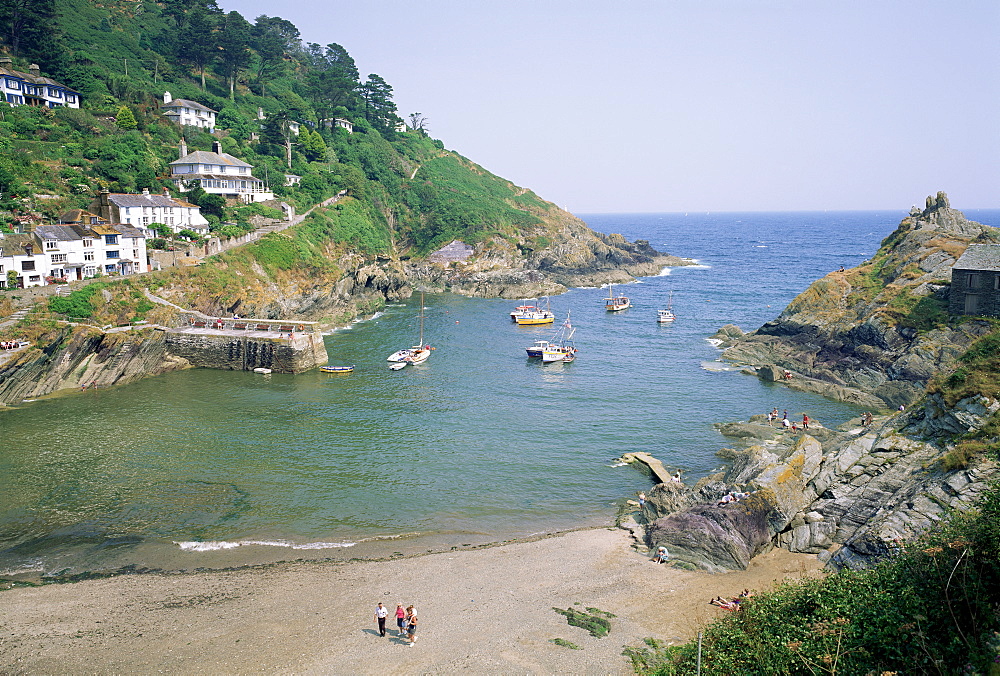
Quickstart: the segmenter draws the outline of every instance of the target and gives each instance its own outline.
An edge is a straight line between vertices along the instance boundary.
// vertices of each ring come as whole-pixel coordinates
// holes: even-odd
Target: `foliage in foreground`
[[[795,582],[750,599],[741,611],[710,624],[704,631],[700,669],[704,676],[738,674],[929,674],[1000,674],[1000,485],[994,484],[975,510],[954,514],[946,523],[910,544],[876,567],[859,571],[843,570],[825,579]],[[645,647],[625,649],[638,673],[662,675],[696,674],[698,642],[669,647],[650,639]]]
[[[595,608],[586,607],[586,612],[570,608],[565,609],[565,610],[553,607],[554,611],[566,617],[568,624],[582,628],[586,630],[593,636],[599,638],[606,636],[610,632],[611,626],[608,618],[616,617],[612,614]]]

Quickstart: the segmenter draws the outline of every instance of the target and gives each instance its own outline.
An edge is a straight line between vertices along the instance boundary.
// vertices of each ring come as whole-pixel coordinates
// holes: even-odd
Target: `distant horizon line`
[[[658,214],[684,215],[691,214],[709,214],[713,213],[722,214],[771,213],[869,213],[887,212],[896,212],[908,215],[910,209],[790,209],[784,210],[780,209],[760,210],[732,210],[728,209],[710,210],[697,209],[666,211],[598,211],[585,210],[575,211],[562,205],[562,209],[576,215],[583,214],[602,215],[625,214],[645,215]],[[1000,207],[975,207],[959,208],[951,207],[962,212],[989,211],[1000,211]]]

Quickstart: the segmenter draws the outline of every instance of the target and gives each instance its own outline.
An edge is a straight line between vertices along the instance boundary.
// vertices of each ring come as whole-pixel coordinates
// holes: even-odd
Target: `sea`
[[[763,382],[723,363],[710,337],[726,323],[751,331],[771,319],[814,280],[842,266],[853,267],[869,258],[906,213],[884,212],[582,214],[594,230],[648,240],[656,249],[697,262],[614,288],[632,298],[632,308],[612,315],[602,308],[607,288],[574,288],[548,300],[557,316],[556,326],[520,327],[509,321],[514,301],[428,293],[421,308],[419,294],[324,336],[331,365],[356,365],[353,374],[260,374],[202,369],[171,373],[123,386],[45,398],[0,412],[0,578],[48,578],[129,570],[196,570],[310,559],[380,558],[469,547],[612,523],[623,502],[652,486],[650,475],[616,460],[626,451],[648,451],[690,484],[724,466],[716,452],[731,443],[713,426],[776,408],[835,427],[862,413],[858,408]],[[525,346],[550,336],[570,312],[578,355],[574,363],[545,365],[526,357]],[[387,369],[386,355],[416,342],[422,312],[426,342],[435,348],[428,362],[396,372]],[[1000,210],[965,212],[973,220],[999,226]],[[671,299],[676,321],[658,325],[657,312]]]

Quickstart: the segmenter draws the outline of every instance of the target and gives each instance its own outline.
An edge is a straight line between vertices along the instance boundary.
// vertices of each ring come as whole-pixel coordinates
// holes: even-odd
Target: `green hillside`
[[[473,243],[494,237],[518,239],[520,229],[540,226],[548,204],[450,151],[426,133],[427,120],[415,114],[406,128],[392,100],[392,87],[375,73],[362,78],[351,56],[339,44],[304,44],[295,25],[276,17],[259,16],[251,21],[234,12],[224,13],[213,0],[168,0],[163,2],[67,0],[0,1],[1,53],[14,59],[14,70],[26,71],[35,62],[44,74],[82,93],[81,109],[41,109],[0,105],[0,228],[10,229],[18,222],[50,222],[68,209],[86,207],[100,188],[123,192],[174,190],[166,178],[183,133],[189,150],[211,150],[213,141],[221,140],[223,150],[254,165],[254,175],[267,181],[278,197],[301,210],[344,190],[363,203],[366,223],[337,241],[373,254],[389,250],[420,255],[456,237]],[[158,112],[165,90],[174,97],[194,100],[219,112],[216,135],[172,123]],[[225,208],[216,197],[195,193],[188,198],[201,205],[219,235],[236,235],[252,210]],[[354,132],[329,128],[321,122],[335,116],[351,121]],[[284,187],[285,173],[302,176],[299,186]]]

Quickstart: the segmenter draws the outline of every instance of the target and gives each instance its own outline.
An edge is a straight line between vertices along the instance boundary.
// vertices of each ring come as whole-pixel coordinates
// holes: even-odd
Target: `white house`
[[[33,235],[41,250],[41,259],[35,262],[45,268],[42,279],[48,277],[72,281],[94,276],[99,273],[110,275],[130,275],[148,270],[145,235],[137,228],[128,225],[99,223],[88,226],[80,225],[42,225],[35,228]]]
[[[42,253],[41,244],[32,233],[6,233],[0,230],[0,287],[8,287],[8,274],[12,271],[16,273],[11,288],[23,288],[44,285],[48,270],[47,259]]]
[[[35,64],[29,65],[29,74],[13,70],[11,57],[1,57],[0,62],[0,92],[2,99],[13,105],[27,105],[52,108],[63,107],[79,108],[80,102],[79,93],[53,80],[41,76],[39,66]]]
[[[163,103],[161,107],[162,114],[181,126],[192,126],[201,128],[210,132],[214,131],[217,112],[199,103],[184,99],[173,99],[170,92],[164,92]]]
[[[213,152],[197,151],[188,154],[186,143],[182,140],[180,147],[180,158],[170,163],[172,178],[180,191],[187,192],[192,181],[199,180],[201,186],[206,192],[240,200],[246,203],[259,202],[273,199],[274,195],[262,181],[254,177],[251,172],[253,166],[226,153],[221,153],[221,147],[218,141],[213,142]]]
[[[108,222],[134,226],[142,230],[147,237],[155,236],[148,226],[152,223],[160,223],[166,225],[175,233],[188,229],[204,236],[209,234],[209,221],[200,213],[200,207],[185,201],[172,198],[165,189],[163,195],[151,194],[147,188],[140,194],[129,194],[111,193],[105,189],[100,192],[97,198],[90,205],[90,210]]]
[[[329,129],[341,128],[346,129],[349,133],[353,133],[353,124],[347,119],[337,117],[339,118],[325,118],[319,121],[320,123]]]

